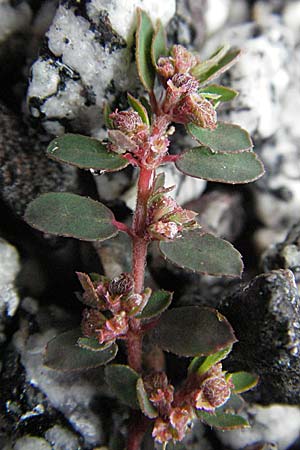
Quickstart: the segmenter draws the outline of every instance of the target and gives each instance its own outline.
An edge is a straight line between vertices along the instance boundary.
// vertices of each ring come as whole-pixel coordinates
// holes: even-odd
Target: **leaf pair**
[[[257,180],[264,174],[264,168],[262,163],[258,157],[252,150],[253,145],[250,137],[247,131],[237,125],[219,121],[215,130],[204,129],[193,124],[188,124],[187,128],[189,132],[201,145],[188,150],[182,154],[176,163],[176,167],[183,173],[196,178],[200,178],[209,181],[220,182],[232,184],[245,183]]]

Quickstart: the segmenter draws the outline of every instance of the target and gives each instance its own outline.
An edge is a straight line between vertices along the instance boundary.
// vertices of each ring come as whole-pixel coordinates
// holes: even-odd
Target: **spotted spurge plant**
[[[167,50],[164,29],[159,21],[154,27],[146,13],[138,9],[136,37],[136,61],[139,78],[149,97],[140,100],[128,94],[128,109],[124,111],[105,112],[109,138],[104,142],[82,135],[68,134],[51,141],[46,154],[52,159],[81,168],[113,173],[131,165],[138,171],[137,198],[131,227],[119,222],[106,206],[94,200],[70,193],[49,193],[41,195],[28,206],[25,217],[28,223],[43,232],[89,241],[102,241],[115,236],[119,232],[126,233],[132,240],[132,268],[130,273],[121,273],[115,278],[109,279],[103,275],[77,273],[83,289],[82,301],[85,305],[81,327],[61,334],[48,343],[45,355],[45,364],[55,370],[68,371],[88,369],[103,365],[107,384],[116,397],[132,411],[126,444],[119,446],[128,450],[137,450],[141,447],[144,435],[150,431],[157,445],[172,448],[182,441],[197,419],[213,427],[228,429],[248,426],[247,421],[237,413],[241,405],[240,393],[254,386],[257,381],[255,376],[245,372],[229,373],[223,370],[221,361],[228,355],[236,339],[230,324],[218,311],[208,307],[188,306],[168,309],[172,301],[172,293],[164,290],[153,291],[144,285],[147,250],[150,243],[156,240],[163,256],[179,267],[199,273],[217,276],[240,277],[243,268],[240,254],[231,244],[202,230],[194,212],[181,208],[169,194],[173,187],[165,186],[163,174],[156,173],[160,165],[175,164],[177,170],[186,175],[210,181],[235,184],[254,181],[264,174],[263,165],[253,151],[251,139],[246,131],[239,126],[217,120],[217,107],[222,103],[234,99],[238,92],[211,82],[234,64],[240,54],[240,50],[221,47],[207,60],[203,61],[180,45],[174,45]],[[176,388],[171,384],[164,368],[164,351],[191,359],[185,379]],[[183,124],[195,141],[195,146],[178,155],[169,154],[170,137],[175,131],[175,124]],[[113,362],[117,355],[119,341],[125,342],[127,365]],[[115,449],[118,439],[112,437],[109,447]]]

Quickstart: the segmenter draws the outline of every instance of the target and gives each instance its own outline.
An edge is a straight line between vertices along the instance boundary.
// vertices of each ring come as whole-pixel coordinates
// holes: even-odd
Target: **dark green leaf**
[[[230,352],[232,348],[232,346],[230,346],[210,355],[205,357],[196,357],[194,358],[189,366],[188,371],[193,373],[197,373],[201,375],[208,371],[209,369],[220,361],[226,358],[227,356]]]
[[[59,371],[70,371],[83,370],[100,366],[105,364],[115,358],[118,348],[116,344],[114,343],[102,351],[97,352],[84,349],[78,346],[77,343],[81,333],[80,329],[74,329],[60,334],[50,341],[47,345],[44,357],[44,364],[50,368]]]
[[[212,130],[199,127],[191,123],[187,125],[187,128],[193,137],[203,145],[208,147],[213,151],[236,152],[250,150],[253,146],[249,133],[238,125],[222,122],[218,122],[216,129]]]
[[[240,371],[232,374],[230,374],[230,379],[234,386],[233,392],[236,393],[241,393],[246,391],[252,388],[257,385],[258,381],[258,376],[244,371]]]
[[[214,98],[219,101],[221,102],[225,102],[233,100],[238,94],[238,92],[230,88],[214,84],[213,85],[209,85],[200,89],[199,92],[201,94],[208,98]]]
[[[167,309],[170,304],[172,300],[172,293],[164,290],[160,290],[152,293],[152,294],[145,307],[139,315],[135,316],[140,319],[148,319],[156,316],[160,314]]]
[[[119,364],[114,364],[106,366],[105,371],[105,378],[107,383],[120,401],[130,407],[135,409],[139,409],[139,404],[137,399],[136,386],[139,376],[135,371],[128,366]]]
[[[96,352],[102,351],[109,347],[110,347],[111,344],[110,343],[100,344],[96,338],[84,337],[80,337],[77,342],[78,346],[85,349]]]
[[[185,450],[188,448],[185,446],[180,442],[169,441],[166,446],[166,450]]]
[[[113,152],[108,151],[106,147],[99,141],[89,137],[76,134],[66,134],[53,140],[47,148],[47,155],[52,159],[85,169],[91,169],[111,172],[120,170],[128,165],[128,161],[121,156]]]
[[[208,355],[224,349],[233,344],[236,340],[232,329],[226,318],[212,308],[188,306],[173,309],[164,312],[155,328],[149,334],[150,338],[153,342],[164,350],[174,353],[180,356],[185,356]]]
[[[182,238],[177,238],[171,241],[160,241],[159,246],[162,254],[169,260],[178,266],[194,272],[218,276],[226,276],[233,277],[240,276],[243,268],[241,256],[237,250],[228,242],[209,234],[201,233],[201,231],[192,231],[183,234]]]
[[[151,52],[151,47],[154,30],[150,19],[148,15],[142,10],[138,7],[138,15],[136,37],[136,62],[139,76],[142,83],[145,88],[148,92],[152,91],[154,86],[155,72],[154,67],[152,63]]]
[[[155,67],[157,64],[158,59],[162,56],[166,56],[168,52],[166,45],[166,34],[163,26],[160,20],[158,20],[156,25],[154,34],[152,42],[151,51],[152,62]]]
[[[61,236],[72,237],[83,240],[90,241],[104,240],[116,235],[119,231],[114,224],[114,218],[113,214],[107,207],[100,203],[89,198],[70,193],[48,193],[42,195],[30,203],[27,208],[25,214],[25,220],[32,226],[43,232]]]
[[[209,413],[202,410],[198,410],[197,413],[198,418],[200,419],[210,426],[220,429],[225,430],[230,430],[242,428],[248,428],[249,424],[246,419],[238,415],[230,414],[226,414],[217,410],[215,414]]]
[[[138,100],[130,94],[128,92],[127,97],[128,95],[128,101],[130,105],[139,115],[144,123],[149,126],[150,124],[148,114],[146,109],[139,100]]]
[[[254,181],[261,177],[264,173],[264,167],[261,161],[253,151],[245,151],[237,153],[226,153],[213,151],[207,147],[195,147],[190,150],[184,152],[176,162],[176,166],[178,170],[185,174],[196,178],[200,178],[209,181],[231,184],[241,184]]]
[[[140,407],[145,416],[151,419],[156,417],[158,416],[158,412],[157,411],[152,404],[149,399],[146,392],[142,378],[139,378],[137,381],[136,388],[137,396],[139,404]]]
[[[234,64],[235,64],[241,53],[240,49],[230,49],[224,46],[219,49],[207,60],[198,64],[191,70],[191,74],[201,82],[199,83],[206,83],[219,76],[227,70]]]

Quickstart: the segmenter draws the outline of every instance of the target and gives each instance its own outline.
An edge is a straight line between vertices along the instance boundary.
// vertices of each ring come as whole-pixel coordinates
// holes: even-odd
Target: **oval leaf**
[[[84,337],[80,337],[77,342],[77,345],[82,348],[86,349],[90,351],[94,351],[97,352],[102,351],[111,346],[111,343],[100,344],[96,338]]]
[[[185,232],[181,238],[177,238],[171,241],[160,241],[159,246],[161,251],[164,256],[173,263],[178,266],[191,271],[199,273],[220,276],[236,277],[241,275],[243,269],[243,265],[240,253],[228,242],[209,234],[202,233],[199,231]]]
[[[164,290],[160,290],[152,293],[152,294],[145,307],[139,315],[135,316],[140,319],[148,319],[156,316],[166,310],[170,304],[172,300],[172,293]]]
[[[124,168],[128,165],[128,161],[121,156],[113,152],[108,151],[106,147],[98,140],[85,136],[74,134],[67,134],[53,140],[49,145],[47,149],[47,155],[52,159],[85,169],[91,169],[111,172],[120,170]]]
[[[160,20],[158,20],[155,29],[154,35],[152,41],[151,52],[152,62],[155,67],[157,64],[158,59],[162,56],[166,56],[168,52],[167,50],[166,43],[166,34],[163,26]]]
[[[227,102],[233,100],[238,94],[238,92],[230,88],[214,84],[213,85],[209,85],[200,89],[199,92],[201,94],[208,98],[214,98],[219,101],[222,102]]]
[[[150,124],[148,114],[146,109],[139,100],[134,97],[130,94],[128,92],[127,97],[128,95],[128,101],[131,107],[138,113],[140,117],[143,122],[144,123],[149,126]]]
[[[249,390],[257,385],[258,381],[258,376],[244,371],[239,371],[241,372],[237,372],[230,375],[230,379],[234,386],[233,392],[236,393],[241,393]]]
[[[231,393],[230,398],[226,401],[227,402],[218,408],[218,412],[222,412],[227,414],[236,414],[241,412],[245,407],[245,402],[241,396],[234,393]]]
[[[143,85],[148,92],[152,91],[154,86],[155,72],[154,67],[152,63],[151,52],[151,47],[154,30],[150,19],[148,15],[142,10],[139,7],[137,11],[138,15],[136,37],[136,61],[139,77]]]
[[[139,378],[137,381],[136,388],[137,396],[139,404],[140,407],[145,416],[151,419],[157,417],[158,413],[150,401],[146,392],[142,378]]]
[[[80,329],[74,329],[60,334],[50,341],[47,345],[44,357],[44,364],[50,368],[59,371],[70,371],[83,370],[97,367],[105,364],[115,358],[118,348],[116,344],[114,343],[102,351],[92,351],[79,347],[77,343],[81,333]]]
[[[224,122],[218,122],[217,127],[213,130],[202,128],[192,123],[188,124],[187,129],[195,139],[203,145],[208,147],[213,151],[236,152],[250,150],[253,146],[249,133],[238,125]]]
[[[180,356],[185,356],[208,355],[226,348],[236,342],[233,330],[225,317],[212,308],[191,306],[189,307],[182,307],[169,310],[163,313],[158,324],[149,334],[150,338],[153,342],[164,350],[174,353]]]
[[[208,425],[219,429],[226,430],[230,430],[242,428],[246,428],[250,427],[248,421],[243,417],[238,415],[230,414],[226,414],[222,412],[215,411],[215,414],[206,412],[200,409],[197,413],[198,418],[205,422]]]
[[[200,178],[209,181],[231,184],[242,184],[257,180],[264,174],[264,166],[256,154],[252,151],[245,151],[238,153],[226,153],[213,151],[207,147],[196,147],[183,153],[176,162],[176,166],[178,170],[185,174],[196,178]]]
[[[116,235],[118,231],[117,227],[113,224],[114,220],[113,214],[107,207],[100,203],[89,198],[70,193],[48,193],[42,195],[30,203],[27,208],[25,214],[25,219],[30,225],[39,230],[44,232],[67,237],[73,237],[82,240],[91,241],[104,240]]]
[[[105,378],[107,383],[110,387],[114,393],[121,402],[134,409],[139,409],[139,404],[137,399],[136,386],[139,376],[135,371],[128,366],[119,364],[114,364],[106,366],[105,371]]]

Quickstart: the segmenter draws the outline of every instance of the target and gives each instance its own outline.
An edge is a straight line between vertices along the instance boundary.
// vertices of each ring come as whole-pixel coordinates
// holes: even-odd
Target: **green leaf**
[[[106,147],[99,141],[89,137],[76,134],[66,134],[53,140],[47,148],[47,155],[52,159],[84,169],[91,169],[110,172],[121,170],[128,165],[128,161],[121,156],[113,152],[108,151]]]
[[[142,105],[143,105],[147,112],[147,113],[150,123],[152,123],[153,114],[152,112],[152,108],[149,102],[146,97],[142,96],[141,98],[140,96],[140,101]]]
[[[150,124],[148,114],[146,109],[139,100],[134,97],[130,94],[128,92],[127,97],[128,95],[128,101],[131,107],[138,113],[140,117],[143,122],[144,123],[149,126]]]
[[[238,94],[238,92],[230,88],[222,86],[216,84],[212,84],[202,88],[198,92],[208,98],[214,98],[219,101],[222,102],[227,102],[233,100]]]
[[[156,25],[155,30],[152,41],[151,52],[152,62],[155,67],[156,67],[158,59],[162,56],[167,56],[168,52],[166,44],[166,34],[163,26],[160,20],[158,20]]]
[[[145,307],[139,315],[135,316],[140,319],[148,319],[156,316],[160,314],[167,309],[171,302],[173,293],[164,290],[160,290],[152,293],[152,294]]]
[[[136,386],[139,376],[133,369],[126,365],[117,364],[114,364],[106,366],[105,371],[105,378],[107,383],[110,387],[114,393],[121,402],[134,409],[139,409],[139,404],[137,399]]]
[[[227,402],[218,408],[218,412],[220,412],[234,414],[238,413],[243,410],[245,406],[245,402],[241,396],[234,393],[231,393],[230,398],[226,401]]]
[[[48,343],[46,349],[44,357],[44,364],[50,368],[59,371],[70,371],[83,370],[100,366],[105,364],[115,358],[118,348],[116,344],[114,343],[102,351],[92,351],[79,347],[77,343],[81,333],[80,329],[74,329],[58,335]]]
[[[158,417],[158,413],[150,401],[146,392],[142,378],[137,379],[136,389],[139,405],[144,415],[150,419]]]
[[[229,69],[232,65],[236,63],[241,53],[240,49],[230,49],[226,46],[224,46],[219,49],[207,60],[198,64],[191,70],[191,74],[198,80],[202,83],[206,83],[211,80],[216,78]]]
[[[236,393],[241,393],[249,390],[257,385],[259,379],[258,376],[244,371],[240,371],[232,374],[230,374],[230,379],[234,386],[233,392]]]
[[[104,104],[103,111],[103,116],[105,125],[107,129],[112,129],[113,127],[113,122],[110,117],[109,117],[112,111],[111,110],[109,103],[105,102]]]
[[[209,369],[220,361],[226,358],[230,352],[232,348],[232,346],[230,346],[210,355],[205,357],[195,357],[190,364],[188,370],[189,373],[196,373],[200,375],[206,373]]]
[[[185,356],[208,355],[226,348],[236,342],[233,330],[225,317],[212,308],[191,306],[172,309],[164,312],[155,328],[149,334],[151,341],[163,349],[181,356]]]
[[[245,151],[238,153],[226,153],[214,151],[207,147],[195,147],[181,154],[180,158],[175,163],[178,170],[183,173],[190,176],[203,179],[209,181],[231,184],[241,184],[254,181],[261,177],[264,173],[264,167],[258,156],[252,151]]]
[[[155,71],[154,67],[152,63],[151,52],[151,47],[154,31],[151,20],[147,14],[139,8],[137,10],[138,18],[137,22],[136,41],[136,61],[139,77],[143,85],[148,92],[153,91],[155,75]]]
[[[216,410],[215,414],[206,412],[202,410],[198,410],[197,413],[198,418],[205,422],[208,425],[219,429],[226,430],[230,430],[242,428],[248,428],[249,424],[247,420],[243,417],[238,415],[232,414],[226,414],[222,412],[218,412],[218,410]]]
[[[113,214],[107,207],[100,203],[89,198],[70,193],[48,193],[42,195],[30,203],[27,208],[25,214],[25,220],[32,226],[43,232],[61,236],[72,237],[82,240],[91,241],[102,241],[116,235],[118,230],[114,223],[114,218]]]
[[[192,123],[187,125],[187,129],[195,139],[203,145],[209,147],[212,151],[237,152],[248,150],[250,150],[253,146],[249,133],[238,125],[224,122],[218,122],[217,127],[213,130],[202,128]]]
[[[110,347],[111,343],[100,344],[96,338],[84,337],[80,337],[77,342],[77,345],[82,348],[92,351],[97,352],[102,351],[109,347]]]
[[[228,242],[209,234],[198,231],[185,232],[181,238],[177,238],[171,241],[160,241],[159,246],[162,254],[169,260],[176,265],[190,271],[217,276],[221,276],[236,277],[241,275],[243,269],[243,265],[240,253]]]

